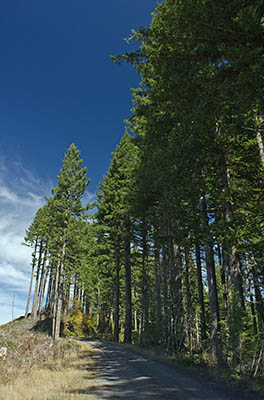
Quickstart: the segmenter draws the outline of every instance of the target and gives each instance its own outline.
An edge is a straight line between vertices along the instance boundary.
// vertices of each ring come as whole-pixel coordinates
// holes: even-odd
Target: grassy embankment
[[[89,400],[89,394],[92,390],[95,382],[95,378],[93,369],[92,350],[88,344],[68,339],[61,339],[55,343],[51,339],[48,334],[40,330],[34,330],[37,321],[23,320],[16,320],[0,327],[0,347],[7,347],[8,351],[7,356],[5,360],[0,360],[0,400],[34,400],[38,399],[45,400],[75,400],[84,398]]]

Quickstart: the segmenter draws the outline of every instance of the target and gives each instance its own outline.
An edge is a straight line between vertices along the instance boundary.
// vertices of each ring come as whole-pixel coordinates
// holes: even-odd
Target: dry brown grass
[[[46,334],[40,333],[31,333],[32,321],[18,321],[18,323],[13,323],[8,326],[0,327],[0,345],[5,345],[8,349],[8,354],[6,360],[0,360],[0,400],[67,400],[88,399],[94,383],[92,353],[91,347],[86,343],[79,342],[74,340],[59,340],[55,345]]]

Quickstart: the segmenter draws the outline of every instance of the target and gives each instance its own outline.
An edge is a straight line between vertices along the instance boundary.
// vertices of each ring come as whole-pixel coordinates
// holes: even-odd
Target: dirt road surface
[[[235,391],[216,383],[194,371],[178,366],[173,366],[148,359],[129,350],[120,345],[109,343],[89,342],[95,351],[94,353],[95,363],[95,372],[96,378],[93,386],[88,393],[93,400],[113,399],[138,400],[144,399],[163,400],[255,400],[264,399],[263,396],[247,393],[243,391]]]

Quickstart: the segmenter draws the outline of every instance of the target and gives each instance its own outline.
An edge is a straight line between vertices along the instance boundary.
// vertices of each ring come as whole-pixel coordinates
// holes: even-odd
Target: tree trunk
[[[58,275],[58,287],[57,304],[55,316],[55,322],[53,339],[55,341],[59,338],[60,334],[60,330],[62,314],[62,310],[64,295],[64,279],[65,265],[66,243],[66,234],[67,228],[65,228],[64,231],[62,250],[60,259]]]
[[[36,239],[35,242],[35,246],[34,250],[32,254],[32,269],[30,283],[28,295],[26,309],[25,314],[25,318],[29,317],[28,316],[28,314],[30,303],[31,295],[33,282],[34,276],[35,267],[36,263],[36,254],[38,243],[38,239]]]
[[[261,126],[263,129],[263,124],[264,120],[262,116],[262,115],[259,114],[257,117],[257,138],[259,151],[262,167],[264,167],[264,146],[261,131]]]
[[[114,322],[114,341],[118,343],[119,341],[119,331],[120,327],[119,326],[120,306],[120,250],[119,245],[120,247],[119,240],[117,241],[115,250],[116,254],[116,258],[115,263],[116,261],[115,268],[116,272],[115,279],[115,303]]]
[[[231,242],[228,238],[226,241],[224,246],[226,250],[225,257],[228,261],[230,274],[233,287],[233,307],[236,308],[232,311],[235,313],[237,308],[241,308],[245,310],[245,305],[243,289],[243,281],[240,262],[236,246],[235,239]],[[227,167],[226,158],[225,154],[221,145],[219,143],[218,147],[221,173],[221,178],[223,193],[227,196],[230,191],[229,175]],[[226,222],[230,225],[234,219],[234,215],[233,208],[229,200],[223,199],[223,205]]]
[[[175,320],[174,303],[175,287],[174,289],[175,278],[173,269],[174,265],[174,261],[172,257],[172,253],[173,249],[171,252],[170,250],[169,256],[169,260],[168,264],[169,268],[168,274],[169,280],[169,308],[170,312],[169,317],[170,315],[169,335],[168,340],[167,349],[170,353],[175,354],[176,350]]]
[[[88,291],[86,288],[84,291],[84,313],[88,315],[90,314],[90,303],[89,298]]]
[[[49,271],[49,265],[46,269],[44,280],[43,287],[40,297],[39,306],[39,308],[38,313],[40,317],[41,315],[41,313],[43,308],[44,294],[45,296],[46,286],[48,281]]]
[[[39,249],[39,254],[36,279],[34,294],[32,308],[31,316],[32,318],[36,318],[37,316],[37,312],[39,300],[39,293],[40,275],[42,263],[43,244],[43,242],[41,239]]]
[[[63,292],[63,264],[61,261],[59,270],[58,289],[57,302],[56,306],[55,319],[54,333],[53,338],[55,342],[59,337],[60,335],[60,329],[62,312]]]
[[[253,278],[255,295],[257,313],[258,315],[258,324],[259,332],[263,332],[264,324],[264,306],[262,297],[261,292],[259,288],[257,271],[256,270],[256,261],[253,253],[252,256],[252,267],[251,265]]]
[[[196,262],[197,272],[198,292],[198,296],[200,308],[200,320],[201,338],[202,342],[207,339],[206,326],[205,312],[204,299],[204,293],[202,275],[202,267],[201,262],[200,247],[198,243],[196,242],[195,248]]]
[[[183,345],[185,337],[184,326],[184,307],[183,284],[183,267],[181,250],[180,246],[174,243],[173,246],[173,254],[172,252],[173,260],[173,267],[174,271],[173,275],[174,285],[173,291],[174,290],[175,315],[175,323],[176,335],[175,339],[177,343],[177,349],[180,351]]]
[[[214,253],[213,248],[213,240],[209,231],[205,237],[205,245],[206,265],[208,285],[210,313],[211,333],[212,349],[214,357],[217,362],[221,361],[221,350],[220,327],[220,320],[217,287],[215,269]],[[200,205],[202,217],[203,224],[205,229],[208,229],[208,219],[206,205],[205,197],[203,195],[200,200]]]
[[[228,267],[227,252],[224,247],[223,245],[222,248],[222,252],[220,249],[220,245],[218,242],[218,255],[219,263],[221,267],[220,273],[221,277],[221,281],[223,294],[222,298],[223,300],[224,312],[226,316],[228,312],[228,288],[227,290]]]
[[[130,223],[129,219],[126,223],[125,244],[125,284],[126,298],[125,321],[125,325],[124,342],[127,343],[131,343],[132,341],[132,310],[131,287],[131,250],[130,245],[131,247],[131,240]]]
[[[162,262],[163,282],[162,288],[163,290],[163,309],[164,307],[163,316],[164,314],[163,323],[163,329],[164,333],[165,343],[168,344],[168,334],[169,336],[168,327],[168,321],[169,323],[168,316],[169,316],[168,311],[168,263],[167,250],[165,245],[163,245],[162,250]]]
[[[159,328],[159,332],[162,325],[162,312],[161,293],[161,272],[160,267],[161,269],[160,262],[160,249],[156,244],[155,246],[154,252],[155,262],[155,284],[156,304],[156,313],[157,323]]]
[[[45,309],[46,311],[51,313],[52,312],[52,308],[54,293],[55,278],[56,274],[54,261],[53,260],[51,266],[50,264],[49,278],[49,282],[46,299]]]
[[[147,232],[144,220],[142,223],[142,291],[141,312],[141,329],[140,342],[144,344],[145,336],[145,328],[148,323],[149,317],[148,293],[148,285],[147,264],[148,249],[147,246]]]
[[[253,327],[254,334],[256,335],[258,331],[257,326],[257,319],[256,317],[255,304],[252,289],[252,282],[250,274],[250,269],[248,257],[246,257],[247,276],[248,286],[248,291],[250,303],[250,308],[252,317]],[[254,282],[253,283],[254,285]]]
[[[57,305],[58,301],[58,292],[59,282],[60,266],[61,260],[58,254],[57,266],[56,264],[56,270],[53,287],[52,300],[52,312],[51,310],[52,316],[52,337],[54,340],[55,336],[56,318]]]
[[[46,266],[47,258],[47,251],[48,253],[47,246],[44,252],[44,253],[44,255],[42,265],[41,277],[40,281],[39,292],[39,304],[37,313],[40,317],[41,313],[42,306],[44,295],[46,282],[47,276],[47,270]]]
[[[71,298],[70,300],[71,290],[71,284],[70,282],[66,282],[68,283],[63,285],[65,285],[64,292],[64,300],[62,310],[63,315],[67,315],[70,309],[70,304]],[[84,308],[84,304],[82,300],[81,305],[82,309]]]
[[[185,276],[186,298],[186,331],[188,339],[188,347],[191,354],[192,354],[193,350],[192,324],[194,316],[192,312],[191,288],[190,283],[190,252],[189,248],[185,245]]]

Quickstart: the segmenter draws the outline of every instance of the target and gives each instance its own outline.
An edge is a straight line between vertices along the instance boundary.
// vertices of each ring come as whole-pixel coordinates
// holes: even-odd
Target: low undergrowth
[[[58,400],[79,399],[83,398],[81,394],[86,393],[86,399],[89,399],[89,392],[91,388],[93,375],[93,364],[91,356],[92,350],[88,344],[68,339],[61,339],[54,343],[47,333],[33,330],[36,322],[29,319],[25,320],[15,321],[0,327],[0,347],[7,347],[7,355],[5,360],[0,360],[0,400],[15,400],[19,399],[28,400],[42,399],[40,400]]]

